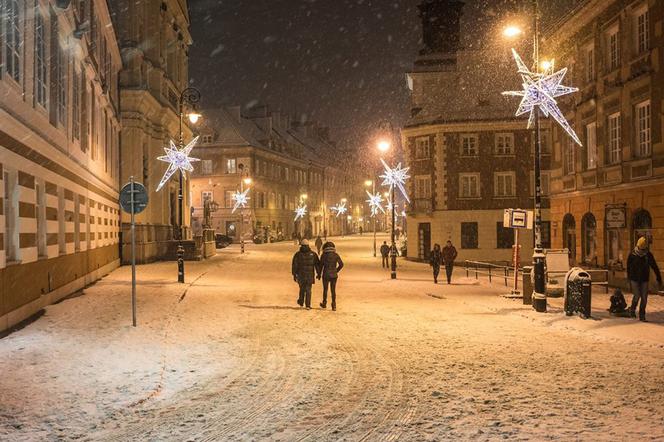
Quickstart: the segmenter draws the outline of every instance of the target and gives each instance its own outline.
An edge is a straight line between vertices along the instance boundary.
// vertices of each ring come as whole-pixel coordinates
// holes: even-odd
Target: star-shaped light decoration
[[[248,196],[248,192],[251,190],[248,188],[242,192],[236,191],[231,197],[234,202],[234,206],[232,212],[233,213],[239,208],[246,208],[250,199]]]
[[[383,165],[385,170],[385,174],[380,176],[384,180],[382,184],[384,186],[394,186],[398,187],[400,191],[406,200],[410,203],[410,200],[405,189],[404,185],[406,180],[410,178],[408,174],[409,168],[402,168],[400,163],[394,168],[390,168],[386,162],[381,158],[381,161]]]
[[[338,205],[330,207],[330,211],[331,210],[336,213],[336,217],[338,217],[341,215],[345,214],[347,212],[346,203],[342,202],[338,204]]]
[[[556,72],[548,71],[542,74],[530,71],[516,51],[511,49],[518,67],[518,72],[521,76],[523,81],[523,90],[502,92],[507,96],[521,96],[522,100],[517,111],[516,117],[530,112],[528,128],[532,128],[535,121],[535,110],[537,106],[546,117],[551,116],[570,136],[581,147],[581,141],[560,110],[555,98],[577,92],[578,88],[560,85],[567,72],[567,67]]]
[[[382,204],[383,198],[380,193],[372,194],[369,191],[365,191],[369,197],[369,199],[365,201],[368,202],[370,206],[371,212],[371,216],[374,217],[380,212],[385,213],[385,210]]]
[[[157,188],[157,192],[164,186],[175,172],[179,170],[184,173],[185,171],[192,172],[194,167],[190,163],[201,160],[189,156],[192,150],[200,137],[197,136],[181,150],[176,146],[174,142],[170,139],[170,146],[163,148],[167,155],[156,158],[160,161],[169,162],[169,166],[161,180]]]
[[[302,205],[298,207],[297,208],[294,212],[296,214],[295,218],[295,222],[296,221],[299,219],[303,219],[307,212],[307,205]]]

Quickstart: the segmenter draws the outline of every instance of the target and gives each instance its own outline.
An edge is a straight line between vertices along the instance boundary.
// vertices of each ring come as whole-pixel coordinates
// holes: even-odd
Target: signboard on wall
[[[627,227],[626,222],[626,205],[607,205],[605,209],[605,223],[606,229],[623,229]]]

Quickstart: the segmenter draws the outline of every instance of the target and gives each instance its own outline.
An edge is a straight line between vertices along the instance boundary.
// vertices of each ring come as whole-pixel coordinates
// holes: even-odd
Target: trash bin
[[[523,303],[525,305],[531,305],[532,303],[533,284],[532,275],[532,266],[526,266],[522,268],[523,277],[522,278]]]
[[[592,283],[590,274],[581,268],[575,267],[570,270],[566,275],[565,280],[564,307],[565,314],[569,316],[577,312],[586,319],[591,316],[591,307]]]

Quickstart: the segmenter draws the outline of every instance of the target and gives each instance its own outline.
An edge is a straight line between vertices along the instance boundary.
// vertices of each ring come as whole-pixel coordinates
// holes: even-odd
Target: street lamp
[[[244,193],[244,187],[246,184],[247,188],[251,185],[253,181],[251,177],[245,175],[244,164],[239,164],[238,168],[240,171],[240,194]],[[241,252],[242,254],[245,253],[244,228],[244,218],[245,214],[244,207],[240,207],[240,221],[239,232]]]
[[[181,151],[184,147],[183,121],[185,114],[185,110],[186,106],[190,106],[192,110],[188,115],[189,121],[193,124],[197,123],[201,116],[195,109],[198,102],[200,101],[201,95],[199,89],[190,87],[183,90],[179,98],[179,148]],[[179,169],[178,212],[178,225],[176,231],[178,242],[177,253],[178,275],[178,283],[185,283],[184,256],[184,249],[182,242],[184,234],[183,225],[183,218],[184,208],[183,195],[184,175],[182,169]]]
[[[342,237],[346,236],[345,235],[346,219],[345,221],[342,217],[341,229],[342,227]],[[341,201],[344,207],[345,206],[347,202],[347,198],[342,198]]]
[[[534,170],[535,189],[534,194],[534,214],[535,218],[534,227],[535,244],[533,256],[533,271],[534,279],[532,300],[533,308],[539,312],[547,312],[545,269],[545,256],[543,252],[541,232],[542,221],[541,208],[542,203],[541,186],[541,118],[539,106],[534,108],[534,131],[535,137]],[[540,64],[539,54],[540,38],[540,13],[538,0],[533,0],[534,24],[533,55],[533,64],[535,71],[539,74],[542,68],[546,71],[554,66],[552,62]],[[524,33],[521,29],[514,26],[509,26],[504,30],[503,35],[509,38],[514,38]]]
[[[391,221],[390,236],[391,240],[390,253],[390,257],[391,279],[397,279],[397,253],[395,233],[396,218],[395,201],[395,187],[394,183],[390,183],[389,200],[391,208]],[[378,150],[383,153],[387,153],[392,147],[392,143],[387,140],[380,140],[377,145]]]
[[[373,216],[373,256],[376,257],[377,255],[377,250],[376,229],[376,216]],[[366,180],[365,182],[365,186],[368,187],[372,187],[372,195],[376,194],[375,184],[375,180]]]

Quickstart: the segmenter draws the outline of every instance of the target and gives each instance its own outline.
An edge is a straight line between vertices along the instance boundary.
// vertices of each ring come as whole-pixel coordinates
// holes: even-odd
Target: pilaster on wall
[[[446,170],[447,164],[447,146],[445,134],[441,131],[436,134],[436,140],[434,152],[434,177],[436,185],[435,190],[435,205],[434,210],[447,210],[447,174]]]

